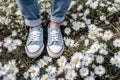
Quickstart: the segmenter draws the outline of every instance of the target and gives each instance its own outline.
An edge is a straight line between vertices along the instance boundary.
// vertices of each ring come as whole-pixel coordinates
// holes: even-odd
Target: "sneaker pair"
[[[34,28],[30,28],[29,31],[29,33],[25,48],[27,55],[31,58],[35,58],[39,56],[40,56],[40,55],[43,51],[44,50],[43,35],[43,28],[35,27]],[[64,43],[60,28],[50,28],[49,26],[48,31],[48,36],[47,47],[47,51],[50,57],[55,58],[59,57],[63,52],[64,48]]]

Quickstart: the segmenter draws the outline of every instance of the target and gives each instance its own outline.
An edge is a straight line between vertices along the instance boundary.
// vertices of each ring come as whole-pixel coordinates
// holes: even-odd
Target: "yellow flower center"
[[[98,71],[101,72],[103,70],[99,68]]]
[[[34,73],[37,71],[33,70],[30,72],[34,74]]]
[[[4,72],[7,70],[4,68],[2,68],[1,71]]]
[[[14,68],[13,70],[12,68],[11,73],[14,74],[15,72]]]
[[[70,73],[69,78],[73,78],[73,75],[71,74]]]
[[[86,71],[88,70],[84,69],[83,68],[82,73],[86,73]]]
[[[60,63],[64,63],[64,59],[63,61],[61,58]]]
[[[75,65],[79,63],[75,60],[74,63]]]
[[[48,76],[45,76],[44,80],[48,80]]]
[[[85,59],[85,62],[88,62],[88,59]]]

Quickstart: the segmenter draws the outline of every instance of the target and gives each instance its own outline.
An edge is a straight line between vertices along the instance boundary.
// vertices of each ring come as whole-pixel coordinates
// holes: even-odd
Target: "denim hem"
[[[63,22],[64,18],[65,20],[65,16],[63,17],[56,17],[51,15],[50,18],[50,20],[54,22],[59,23]]]
[[[41,19],[33,20],[29,20],[25,19],[25,24],[30,27],[34,27],[39,25],[43,22],[42,21]]]

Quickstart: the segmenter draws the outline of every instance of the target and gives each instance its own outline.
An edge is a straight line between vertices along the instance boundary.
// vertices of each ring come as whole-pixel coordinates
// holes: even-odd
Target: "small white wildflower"
[[[12,31],[12,36],[17,36],[17,31],[15,30]]]
[[[69,72],[65,75],[65,79],[70,80],[74,80],[76,78],[77,74],[76,72]]]
[[[64,29],[64,31],[66,35],[70,35],[71,32],[71,28],[67,27]]]
[[[37,65],[41,68],[42,68],[46,65],[48,64],[42,59],[40,59],[37,63]]]
[[[95,67],[94,71],[95,69],[95,74],[96,74],[100,76],[104,75],[105,73],[106,72],[104,67],[100,65],[96,67]]]
[[[11,74],[7,74],[7,75],[3,77],[3,80],[16,80],[16,76]]]
[[[110,59],[110,63],[113,65],[116,65],[120,64],[120,56],[115,55],[115,56]]]
[[[47,63],[52,61],[52,58],[47,56],[43,56],[43,60]]]
[[[113,33],[109,30],[107,31],[105,31],[102,37],[103,40],[107,41],[111,39],[113,37]]]
[[[0,68],[0,71],[1,75],[5,75],[9,72],[10,68],[11,67],[7,64],[6,64]]]
[[[116,47],[120,47],[120,39],[116,39],[113,41],[113,45]]]
[[[103,55],[107,55],[108,53],[109,52],[103,49],[102,49],[98,51],[100,52],[99,53]]]
[[[58,65],[61,66],[65,66],[65,65],[67,61],[67,59],[63,56],[61,56],[57,61]]]
[[[19,71],[20,70],[16,67],[14,67],[10,69],[10,73],[13,75],[16,75]]]
[[[86,55],[86,56],[83,57],[82,61],[82,65],[88,66],[92,63],[93,59],[92,57]]]
[[[89,39],[85,39],[84,44],[86,46],[90,45],[89,44]]]
[[[40,69],[38,66],[34,65],[33,65],[29,68],[28,72],[29,70],[30,76],[31,78],[39,75]]]
[[[55,74],[56,72],[56,67],[54,66],[49,65],[45,70],[48,74]]]
[[[104,57],[100,55],[99,54],[96,58],[96,62],[100,64],[102,64],[104,61]]]
[[[13,41],[13,45],[14,44],[18,46],[21,46],[22,45],[22,41],[18,39],[14,39]]]
[[[65,42],[66,46],[71,47],[73,47],[75,42],[73,39],[67,38],[66,37]]]
[[[88,68],[84,68],[84,67],[80,69],[80,75],[84,77],[88,75],[89,73],[89,72]]]
[[[28,70],[26,73],[25,71],[23,75],[25,79],[28,79],[29,75],[30,77]]]
[[[48,74],[44,74],[44,76],[43,74],[40,80],[50,80],[50,76]]]
[[[72,57],[73,59],[78,60],[80,61],[83,57],[82,53],[80,52],[75,52]]]
[[[101,17],[100,15],[100,20],[102,21],[106,20],[106,16],[102,15]]]

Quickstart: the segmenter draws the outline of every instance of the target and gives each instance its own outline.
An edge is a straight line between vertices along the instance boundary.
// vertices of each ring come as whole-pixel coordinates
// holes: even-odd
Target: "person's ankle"
[[[51,20],[50,24],[50,28],[60,28],[60,23],[52,22]]]

